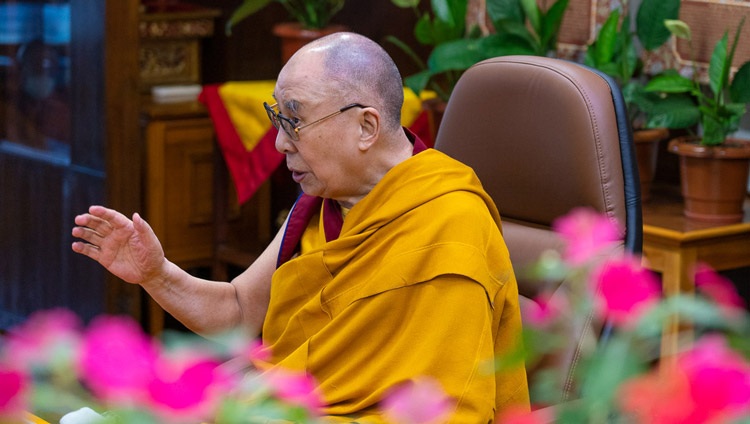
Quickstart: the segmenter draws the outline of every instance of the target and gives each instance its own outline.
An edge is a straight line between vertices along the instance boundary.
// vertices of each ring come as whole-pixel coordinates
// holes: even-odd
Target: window
[[[35,154],[42,153],[58,160],[69,161],[71,132],[70,72],[70,4],[66,1],[16,1],[10,0],[0,4],[0,55],[0,148]]]

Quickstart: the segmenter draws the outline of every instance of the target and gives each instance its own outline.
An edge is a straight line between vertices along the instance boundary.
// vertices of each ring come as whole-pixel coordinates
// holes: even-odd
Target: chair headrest
[[[504,56],[483,61],[467,70],[456,85],[446,109],[434,147],[473,167],[504,218],[548,227],[554,219],[567,213],[574,207],[588,205],[625,225],[625,214],[622,167],[616,114],[609,85],[603,78],[589,69],[564,60],[532,56]]]

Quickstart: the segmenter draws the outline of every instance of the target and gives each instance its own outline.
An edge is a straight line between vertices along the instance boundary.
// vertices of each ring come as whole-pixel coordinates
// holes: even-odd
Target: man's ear
[[[369,107],[362,109],[360,117],[360,135],[359,148],[364,151],[370,149],[374,143],[378,139],[381,122],[381,117],[377,109]]]

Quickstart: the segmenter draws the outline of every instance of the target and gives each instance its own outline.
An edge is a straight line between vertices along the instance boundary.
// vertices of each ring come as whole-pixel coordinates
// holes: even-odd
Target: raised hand
[[[130,283],[141,284],[163,276],[167,271],[167,263],[165,259],[162,246],[150,226],[137,213],[133,215],[133,221],[117,211],[100,206],[91,206],[88,212],[75,217],[75,226],[72,230],[72,235],[83,241],[75,241],[72,245],[72,250],[87,256],[97,261],[113,274]]]

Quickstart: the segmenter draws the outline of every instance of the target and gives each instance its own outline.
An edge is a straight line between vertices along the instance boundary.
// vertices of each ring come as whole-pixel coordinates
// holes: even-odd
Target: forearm
[[[162,308],[173,316],[189,329],[204,336],[209,336],[239,326],[242,322],[242,315],[234,285],[224,282],[209,281],[191,275],[174,264],[165,259],[163,270],[158,276],[140,284],[146,291]]]

